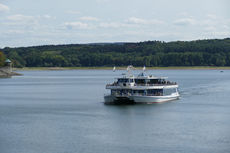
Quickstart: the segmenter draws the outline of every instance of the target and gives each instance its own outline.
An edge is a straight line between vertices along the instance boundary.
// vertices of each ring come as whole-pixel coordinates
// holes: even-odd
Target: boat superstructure
[[[111,84],[106,84],[106,89],[110,90],[110,93],[104,96],[105,103],[159,103],[174,100],[179,98],[178,85],[176,82],[166,81],[167,77],[158,77],[151,75],[147,75],[144,70],[145,68],[143,70],[138,76],[134,76],[131,72],[132,66],[129,66],[127,69],[128,73],[122,75],[124,76],[117,78],[115,82]]]

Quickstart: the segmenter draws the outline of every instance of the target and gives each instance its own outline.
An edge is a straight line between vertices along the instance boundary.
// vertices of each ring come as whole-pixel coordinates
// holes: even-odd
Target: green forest
[[[54,45],[11,48],[7,47],[0,49],[5,55],[8,58],[12,61],[15,67],[73,67],[112,66],[125,66],[129,65],[140,66],[158,66],[162,67],[175,66],[230,66],[230,37],[225,39],[214,39],[190,41],[176,41],[172,42],[152,41],[148,41],[136,43],[107,43],[85,44]],[[2,64],[1,59],[4,55],[0,55],[0,64]]]

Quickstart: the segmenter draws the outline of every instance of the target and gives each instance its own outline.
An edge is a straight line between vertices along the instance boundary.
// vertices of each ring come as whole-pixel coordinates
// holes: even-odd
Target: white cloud
[[[207,26],[209,27],[205,27],[204,30],[207,31],[212,32],[217,30],[216,27],[212,26]]]
[[[157,25],[164,24],[164,22],[159,20],[153,20],[155,19],[148,20],[135,17],[131,17],[129,18],[123,22],[101,22],[99,25],[99,27],[104,28],[128,28],[126,27],[130,28],[133,28],[145,25]]]
[[[192,25],[196,24],[196,21],[194,19],[190,18],[183,18],[181,19],[175,20],[173,23],[176,25],[181,26],[185,26]]]
[[[49,15],[44,15],[43,17],[47,19],[51,19],[52,17]]]
[[[11,21],[20,21],[18,22],[30,21],[35,20],[35,17],[31,16],[22,15],[20,14],[15,14],[17,15],[8,16],[7,19]]]
[[[138,24],[146,24],[146,20],[140,18],[132,17],[128,19],[128,22]]]
[[[87,21],[98,21],[99,19],[95,17],[88,16],[84,16],[79,18],[82,20]]]
[[[204,20],[200,22],[200,25],[205,26],[215,25],[218,24],[217,20],[213,20],[207,19],[209,20]]]
[[[138,24],[146,25],[149,24],[163,24],[164,22],[159,20],[153,19],[148,19],[150,20],[135,17],[130,17],[127,21],[129,22],[127,23]]]
[[[209,14],[207,15],[206,16],[206,17],[200,21],[199,20],[199,25],[207,27],[209,30],[209,27],[214,26],[218,26],[219,25],[224,24],[225,21],[224,20],[219,18],[219,20],[216,15]]]
[[[105,3],[110,2],[110,0],[96,0],[97,3]]]
[[[6,17],[6,22],[4,22],[4,25],[10,26],[14,26],[16,28],[30,28],[30,29],[38,27],[39,23],[39,18],[40,20],[39,16],[30,16],[19,14],[15,14],[17,15],[13,15]]]
[[[9,7],[5,5],[0,3],[0,12],[6,12],[10,10]]]
[[[210,19],[217,19],[217,16],[213,14],[209,14],[206,16]]]
[[[178,14],[181,16],[188,16],[188,13],[186,12],[182,12]]]
[[[230,28],[230,26],[226,25],[223,25],[222,28],[226,30],[229,30]]]
[[[100,23],[99,26],[99,27],[104,28],[119,28],[126,27],[130,27],[130,25],[122,23],[116,22],[102,22],[104,23]]]
[[[9,30],[3,33],[7,34],[22,34],[27,33],[23,30]]]
[[[217,37],[225,38],[230,36],[230,32],[228,31],[215,31],[213,32],[208,32],[207,35],[211,35]]]
[[[81,22],[66,22],[64,25],[69,29],[74,29],[72,28],[81,29],[90,29],[89,25],[85,23]]]
[[[67,14],[80,14],[80,12],[78,11],[72,10],[66,11]]]
[[[44,19],[51,20],[55,20],[57,18],[55,16],[51,16],[51,15],[46,14],[44,15],[33,16],[33,18],[37,20]]]

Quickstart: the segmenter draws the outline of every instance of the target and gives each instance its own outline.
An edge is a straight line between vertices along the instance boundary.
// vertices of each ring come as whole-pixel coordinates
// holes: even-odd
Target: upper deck
[[[144,73],[141,73],[136,77],[132,75],[125,75],[122,77],[117,79],[114,83],[106,85],[106,89],[135,89],[133,90],[153,89],[171,88],[177,88],[178,86],[176,82],[167,81],[166,78],[168,77],[156,77],[151,75],[147,75],[143,72]]]

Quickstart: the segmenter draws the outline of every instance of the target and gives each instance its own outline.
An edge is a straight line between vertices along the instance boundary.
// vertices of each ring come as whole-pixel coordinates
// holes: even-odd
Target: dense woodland
[[[150,41],[135,43],[112,43],[90,44],[81,44],[59,45],[36,46],[32,47],[9,48],[9,47],[1,49],[4,52],[5,56],[13,61],[15,67],[75,67],[82,66],[86,67],[95,66],[125,66],[129,65],[140,66],[211,66],[230,66],[230,37],[225,39],[198,40],[194,41],[178,41],[172,42]],[[0,55],[0,57],[4,55]]]

